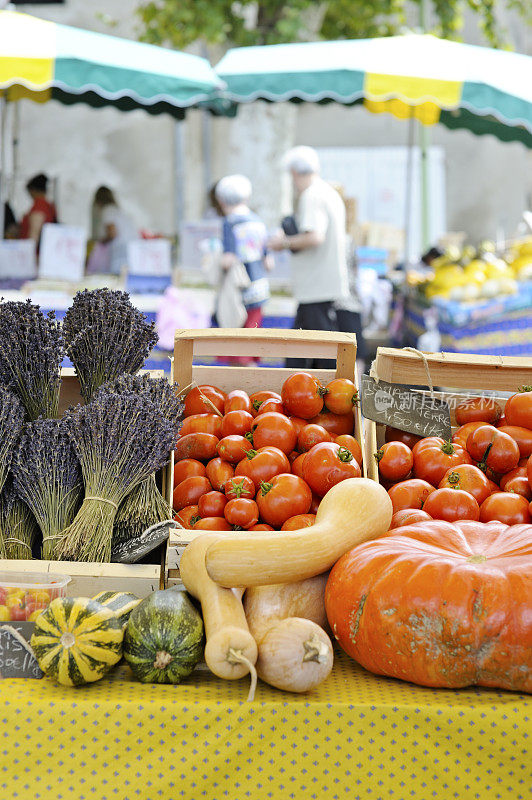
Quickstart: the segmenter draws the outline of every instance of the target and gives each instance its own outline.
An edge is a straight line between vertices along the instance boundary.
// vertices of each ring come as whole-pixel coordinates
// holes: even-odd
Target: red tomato
[[[228,393],[225,400],[223,411],[224,415],[232,411],[241,410],[251,413],[251,402],[249,396],[245,391],[237,389]]]
[[[417,442],[421,441],[422,437],[415,434],[397,429],[391,426],[386,426],[385,433],[385,442],[398,441],[402,442],[412,449]]]
[[[491,494],[490,482],[484,473],[476,466],[469,464],[463,464],[449,469],[445,474],[439,484],[439,488],[448,488],[464,490],[473,496],[479,505]]]
[[[216,387],[208,385],[200,385],[190,390],[185,400],[184,413],[185,417],[197,414],[209,413],[213,413],[213,404],[223,414],[225,399],[225,393]]]
[[[303,418],[308,420],[320,413],[323,407],[323,395],[325,391],[320,382],[311,374],[304,372],[299,372],[292,375],[286,379],[281,390],[281,394],[283,405],[287,414]]]
[[[184,419],[179,432],[180,437],[184,436],[188,434],[201,432],[211,434],[221,439],[222,423],[222,417],[214,414],[194,414]]]
[[[214,516],[216,517],[209,517],[200,519],[194,524],[193,529],[198,530],[225,531],[231,530],[231,526],[224,517]]]
[[[181,482],[174,488],[173,497],[173,507],[174,511],[178,511],[187,506],[197,504],[201,496],[212,489],[210,482],[206,477],[197,476],[188,478]]]
[[[271,526],[264,523],[259,523],[247,529],[249,531],[273,531],[276,529]]]
[[[276,475],[270,482],[262,482],[256,498],[261,518],[267,523],[275,527],[281,526],[292,516],[308,513],[312,500],[312,494],[310,488],[304,480],[295,475],[289,474]]]
[[[11,620],[16,621],[25,621],[27,618],[27,614],[25,606],[21,605],[19,606],[12,606],[10,610]]]
[[[352,412],[344,415],[337,415],[325,409],[320,413],[309,420],[310,423],[320,425],[326,429],[334,438],[344,434],[352,434],[354,430],[354,417]]]
[[[503,413],[502,415],[497,422],[496,424],[495,422],[496,427],[501,427],[507,425],[507,422],[505,414]]]
[[[227,522],[240,528],[247,529],[257,524],[259,517],[259,511],[257,503],[251,499],[241,498],[230,500],[225,507],[224,514]]]
[[[529,501],[532,500],[532,490],[526,476],[516,476],[509,480],[508,480],[505,486],[504,491],[521,495]]]
[[[240,435],[228,435],[222,439],[221,439],[217,447],[217,454],[224,460],[234,464],[238,463],[243,458],[246,453],[252,449],[252,444],[248,439]]]
[[[174,515],[174,519],[187,529],[192,529],[195,523],[200,518],[198,505],[191,505],[183,508]]]
[[[500,491],[500,488],[498,484],[488,478],[488,481],[490,489],[490,494],[492,494]]]
[[[302,453],[306,452],[309,450],[316,444],[324,442],[333,442],[333,437],[321,426],[313,424],[307,424],[299,433],[297,439],[297,444],[298,450]]]
[[[290,453],[295,448],[297,437],[293,426],[287,416],[274,412],[268,412],[258,416],[255,420],[252,428],[253,442],[253,446],[257,450],[267,446],[277,447],[286,454]]]
[[[352,412],[354,406],[358,404],[359,397],[358,392],[353,382],[347,379],[337,378],[327,384],[324,399],[325,406],[332,412],[336,414],[346,414]]]
[[[320,504],[322,499],[320,496],[313,492],[312,495],[312,500],[311,505],[309,509],[309,513],[316,515]]]
[[[441,488],[430,494],[425,501],[423,508],[433,519],[439,519],[451,522],[459,520],[478,520],[480,512],[479,505],[472,495],[467,492],[460,489]]]
[[[206,475],[206,468],[200,461],[193,459],[182,459],[181,461],[177,461],[174,465],[174,472],[173,476],[174,486],[189,477],[194,477],[198,476],[201,477]]]
[[[288,454],[288,459],[291,465],[301,454],[296,450],[293,450],[292,452]]]
[[[386,443],[379,449],[375,455],[378,465],[380,475],[387,480],[397,482],[407,478],[413,466],[413,457],[412,452],[408,446],[401,442],[395,441]]]
[[[476,430],[481,427],[486,423],[480,422],[470,422],[462,426],[453,434],[452,438],[452,442],[459,445],[465,449],[467,445],[467,440],[470,434]]]
[[[298,436],[302,428],[309,424],[309,421],[301,418],[293,416],[288,416]]]
[[[255,498],[256,490],[254,482],[247,476],[232,477],[224,486],[224,491],[225,495],[228,500],[243,498],[251,499]]]
[[[527,463],[527,474],[530,486],[532,487],[532,456],[530,456]]]
[[[177,460],[185,459],[208,460],[212,458],[216,455],[216,448],[219,441],[217,437],[211,434],[201,432],[188,434],[178,439],[175,446],[174,453],[174,458]]]
[[[308,513],[306,514],[301,514],[293,516],[286,520],[282,526],[280,531],[286,531],[299,530],[314,525],[316,517],[315,514]]]
[[[447,470],[460,464],[471,464],[472,460],[468,452],[459,445],[444,441],[436,437],[430,437],[415,445],[412,452],[414,461],[413,472],[415,477],[426,481],[435,486],[439,484]]]
[[[460,426],[470,422],[477,422],[479,421],[494,425],[499,419],[502,413],[502,409],[496,401],[489,397],[473,397],[459,403],[456,407],[455,411],[456,423]]]
[[[301,453],[292,463],[292,470],[291,468],[292,473],[302,478],[303,478],[303,464],[306,454],[307,453]]]
[[[336,437],[334,441],[342,447],[344,447],[350,451],[360,467],[362,463],[363,458],[362,454],[362,450],[360,445],[353,435],[345,434]]]
[[[235,477],[244,475],[252,479],[257,491],[262,481],[268,481],[278,474],[290,472],[290,464],[285,453],[274,447],[266,447],[259,450],[251,450],[247,453],[246,457],[239,462],[235,471]]]
[[[515,468],[518,464],[520,455],[518,446],[513,438],[490,425],[484,425],[469,435],[467,442],[467,449],[471,456],[477,461],[481,467],[485,466],[499,473],[503,474]]]
[[[426,499],[435,489],[431,484],[426,481],[414,478],[403,481],[392,486],[388,491],[393,507],[393,513],[405,509],[421,509],[425,503]]]
[[[223,493],[216,491],[210,491],[199,497],[198,506],[199,513],[202,518],[223,516],[224,509],[227,502],[227,498]]]
[[[500,490],[505,491],[507,484],[513,480],[513,479],[523,477],[528,480],[527,474],[527,470],[526,465],[519,466],[519,464],[516,468],[503,475],[500,480]]]
[[[349,451],[333,442],[317,444],[307,452],[303,466],[303,478],[317,495],[323,496],[336,484],[348,478],[361,477],[360,467]]]
[[[258,414],[256,416],[273,411],[278,413],[285,414],[284,407],[282,401],[275,398],[268,398],[263,401],[260,407]]]
[[[250,431],[253,423],[253,417],[250,412],[242,411],[231,411],[223,417],[222,424],[222,437],[233,435],[239,435],[243,436]]]
[[[263,402],[268,399],[271,398],[277,399],[281,403],[281,397],[278,393],[271,391],[266,390],[262,390],[254,393],[250,395],[251,408],[251,412],[254,417],[260,413],[260,409]]]
[[[219,457],[216,457],[208,462],[206,469],[206,476],[209,480],[213,488],[217,491],[223,491],[223,487],[227,481],[234,475],[234,467],[229,462],[225,461]]]
[[[405,525],[409,525],[421,522],[429,521],[433,518],[423,510],[419,509],[403,509],[393,514],[389,529],[394,529]]]
[[[506,426],[498,426],[498,430],[499,430],[505,433],[515,440],[519,448],[521,458],[528,458],[532,453],[532,430],[523,427],[504,425]]]
[[[527,428],[532,430],[532,387],[522,387],[525,391],[520,391],[509,398],[506,403],[505,410],[506,424],[512,426],[517,426]]]
[[[524,523],[530,523],[532,520],[529,508],[529,504],[525,497],[507,492],[498,492],[491,495],[482,503],[480,510],[480,522],[487,522],[495,520],[507,525],[512,525]]]

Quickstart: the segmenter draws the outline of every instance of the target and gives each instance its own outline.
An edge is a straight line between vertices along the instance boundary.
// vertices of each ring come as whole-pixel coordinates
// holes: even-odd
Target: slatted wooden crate
[[[317,377],[324,385],[336,377],[350,379],[357,384],[355,367],[356,357],[356,336],[350,333],[275,329],[201,329],[176,331],[172,371],[173,381],[183,388],[188,387],[193,383],[200,385],[213,384],[225,391],[239,388],[249,393],[260,390],[280,391],[285,379],[301,369],[237,366],[202,366],[193,364],[194,358],[225,358],[231,356],[255,357],[279,360],[293,358],[332,359],[337,364],[334,370],[307,370]],[[168,579],[171,584],[178,580],[177,562],[187,542],[202,532],[181,531],[171,536],[168,554]],[[355,436],[363,449],[362,434],[362,419],[359,407],[354,407]]]
[[[91,596],[102,590],[122,590],[132,592],[143,598],[164,584],[165,551],[160,564],[104,564],[93,562],[47,561],[35,560],[0,560],[0,572],[46,572],[70,576],[72,579],[67,588],[67,595],[72,596]],[[80,392],[79,381],[73,368],[64,368],[60,371],[62,379],[59,406],[60,416],[70,406],[83,402]],[[163,495],[171,504],[171,469],[170,464],[161,473],[159,477]],[[164,370],[152,370],[148,373],[154,378],[164,377]]]
[[[429,374],[432,386],[440,388],[433,395],[449,402],[453,431],[457,428],[454,410],[457,404],[463,399],[488,393],[504,408],[508,396],[516,392],[520,386],[532,384],[532,359],[525,357],[506,357],[445,353],[424,354],[425,359],[418,353],[407,350],[380,347],[377,351],[371,374],[390,383],[409,385],[414,387],[428,387]],[[385,426],[364,419],[365,460],[369,478],[379,481],[379,474],[374,455],[379,447],[384,443]],[[429,394],[428,388],[420,389],[423,393]]]

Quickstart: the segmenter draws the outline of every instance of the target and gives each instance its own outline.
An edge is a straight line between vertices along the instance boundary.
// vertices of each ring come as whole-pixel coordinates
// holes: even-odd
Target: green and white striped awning
[[[190,54],[62,25],[17,12],[2,10],[0,14],[0,90],[11,100],[27,97],[42,103],[52,98],[66,104],[81,102],[97,107],[111,105],[123,110],[142,108],[152,114],[167,113],[181,119],[188,107],[206,104],[213,110],[219,102],[219,92],[225,84],[214,72],[207,60]]]
[[[476,134],[491,134],[504,141],[519,141],[532,148],[532,57],[516,53],[458,43],[429,35],[407,34],[400,36],[362,40],[302,43],[230,49],[217,66],[215,71],[227,84],[226,97],[236,103],[247,103],[255,100],[354,104],[363,103],[370,111],[391,113],[400,118],[414,117],[426,124],[441,123],[451,129],[465,128]]]

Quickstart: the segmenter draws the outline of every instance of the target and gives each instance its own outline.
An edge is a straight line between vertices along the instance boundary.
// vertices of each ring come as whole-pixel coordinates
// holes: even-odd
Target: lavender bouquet
[[[119,507],[114,524],[113,541],[121,543],[134,538],[153,525],[171,518],[172,514],[171,507],[162,496],[152,474],[129,493]],[[165,378],[155,379],[145,375],[140,376],[124,375],[113,382],[104,386],[99,392],[110,390],[119,394],[132,393],[144,396],[151,401],[174,427],[174,442],[177,437],[182,420],[184,405],[178,394],[177,387],[171,386]]]
[[[60,366],[64,356],[63,339],[59,323],[56,321],[54,311],[45,316],[37,305],[33,305],[29,299],[25,302],[1,302],[0,307],[0,383],[17,395],[24,407],[28,418],[34,420],[40,417],[57,417],[60,387]]]
[[[104,289],[78,291],[64,318],[63,329],[67,353],[75,367],[80,383],[82,396],[87,403],[91,400],[96,390],[103,384],[125,373],[135,374],[140,369],[158,339],[155,329],[155,323],[148,323],[145,316],[132,305],[126,292]]]
[[[24,410],[18,398],[3,387],[0,386],[0,492],[5,483],[11,464],[14,448],[22,427],[24,416]]]
[[[50,420],[40,419],[24,426],[19,445],[15,453],[13,465],[14,487],[19,496],[31,510],[42,532],[43,537],[42,558],[47,559],[53,558],[54,545],[60,537],[62,531],[73,521],[82,501],[83,489],[81,470],[64,420]]]
[[[18,496],[14,487],[12,478],[10,475],[0,495],[0,554],[2,558],[13,559],[32,559],[32,547],[38,535],[38,527],[31,511],[27,506]]]
[[[154,404],[144,396],[126,392],[122,394],[102,390],[89,405],[77,407],[65,415],[65,422],[82,470],[85,492],[83,503],[72,524],[62,532],[62,537],[57,540],[54,552],[56,558],[81,561],[109,561],[114,521],[121,502],[136,486],[165,464],[174,441],[174,427]]]

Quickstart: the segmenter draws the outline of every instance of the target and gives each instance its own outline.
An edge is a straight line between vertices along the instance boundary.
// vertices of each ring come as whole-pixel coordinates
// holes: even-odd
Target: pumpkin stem
[[[311,639],[304,642],[305,653],[302,660],[304,662],[313,661],[320,663],[327,661],[328,649],[324,642],[315,633]]]
[[[166,651],[157,651],[155,660],[153,664],[154,668],[159,669],[165,669],[175,658]]]
[[[62,634],[61,639],[61,645],[66,648],[70,648],[74,645],[76,641],[75,637],[72,633],[67,631]]]
[[[227,660],[229,663],[234,665],[239,663],[243,663],[248,667],[251,678],[251,682],[247,700],[247,702],[252,702],[254,699],[257,683],[257,673],[254,664],[245,656],[241,650],[236,650],[233,648],[229,648],[227,656]]]

